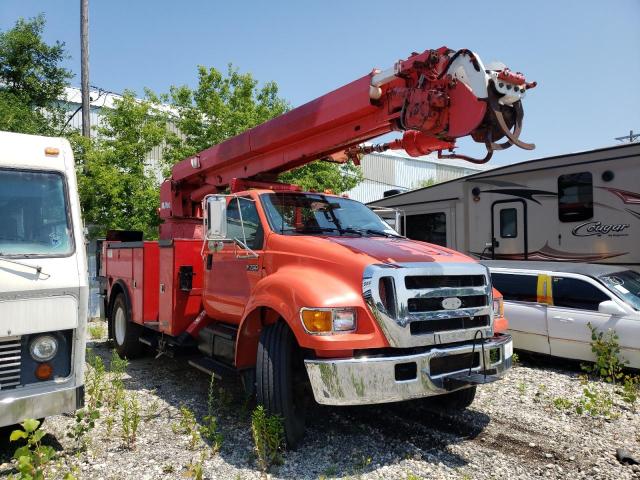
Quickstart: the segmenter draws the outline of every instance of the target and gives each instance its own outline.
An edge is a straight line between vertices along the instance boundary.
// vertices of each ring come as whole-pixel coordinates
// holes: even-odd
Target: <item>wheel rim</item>
[[[115,340],[118,345],[122,345],[124,342],[126,327],[126,318],[124,310],[121,306],[118,306],[115,316]]]

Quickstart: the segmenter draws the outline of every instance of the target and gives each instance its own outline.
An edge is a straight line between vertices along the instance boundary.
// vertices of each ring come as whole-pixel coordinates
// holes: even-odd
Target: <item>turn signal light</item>
[[[40,363],[37,367],[35,371],[35,377],[42,381],[47,380],[51,378],[53,373],[53,367],[48,363]]]
[[[46,147],[45,150],[45,155],[50,156],[58,156],[60,152],[58,148],[54,147]]]
[[[301,313],[302,320],[305,327],[310,333],[324,333],[331,332],[333,327],[332,317],[333,317],[332,311],[328,310],[303,310]]]

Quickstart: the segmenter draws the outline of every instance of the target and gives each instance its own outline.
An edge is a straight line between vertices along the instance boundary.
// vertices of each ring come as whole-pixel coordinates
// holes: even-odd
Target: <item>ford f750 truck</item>
[[[387,71],[376,71],[328,94],[178,163],[161,188],[160,241],[145,241],[134,232],[111,232],[103,245],[102,271],[111,336],[121,354],[131,357],[141,354],[146,346],[167,354],[183,349],[197,349],[201,354],[189,363],[210,374],[239,373],[246,388],[270,413],[282,415],[287,443],[294,446],[303,436],[307,401],[330,405],[370,404],[438,396],[450,407],[464,408],[472,402],[477,385],[497,380],[511,365],[512,345],[502,313],[502,304],[485,267],[452,250],[403,238],[363,204],[328,192],[302,192],[299,187],[276,182],[277,174],[319,158],[334,161],[356,160],[367,151],[401,148],[416,156],[436,151],[442,156],[485,162],[494,151],[512,145],[534,148],[519,139],[522,119],[521,99],[531,84],[519,73],[485,68],[478,56],[467,50],[453,51],[445,47],[410,56]],[[453,152],[456,138],[469,135],[487,146],[487,157],[477,160]],[[365,141],[393,130],[404,132],[402,138],[383,145],[360,146]]]

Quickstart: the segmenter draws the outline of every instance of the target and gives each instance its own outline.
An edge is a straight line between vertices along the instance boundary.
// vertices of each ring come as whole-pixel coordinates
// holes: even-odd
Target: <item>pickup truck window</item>
[[[0,256],[15,257],[42,256],[63,256],[71,254],[74,247],[66,197],[64,176],[59,173],[5,169],[0,169]]]
[[[508,300],[530,302],[534,303],[537,302],[537,275],[512,274],[506,273],[491,273],[493,285],[503,296],[504,300]]]
[[[261,195],[261,199],[271,227],[274,232],[286,235],[321,235],[325,236],[350,235],[366,235],[397,236],[396,232],[379,217],[363,204],[349,199],[308,193],[274,193]]]
[[[598,311],[599,304],[604,301],[610,300],[609,296],[593,285],[585,281],[573,278],[561,277],[554,276],[552,282],[553,301],[555,306],[594,311]]]
[[[601,276],[600,279],[613,293],[635,309],[640,311],[640,274],[634,271],[628,270],[609,275]]]

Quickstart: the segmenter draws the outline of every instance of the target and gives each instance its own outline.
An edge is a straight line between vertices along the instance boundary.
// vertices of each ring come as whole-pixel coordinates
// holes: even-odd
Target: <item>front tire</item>
[[[110,318],[112,324],[111,328],[116,350],[121,357],[132,359],[140,356],[143,351],[143,345],[139,342],[140,332],[140,326],[131,322],[131,315],[125,299],[124,294],[121,293],[115,298]]]
[[[450,411],[461,411],[466,409],[473,403],[476,393],[477,386],[470,387],[455,391],[435,397],[431,397],[430,399],[435,407],[441,410]]]
[[[304,367],[300,350],[292,332],[284,322],[280,321],[276,324],[267,326],[262,330],[258,347],[256,373],[257,402],[263,405],[268,414],[280,416],[283,420],[285,438],[288,448],[295,448],[303,437],[305,426],[305,402],[307,395],[303,387],[306,383],[304,376]]]

